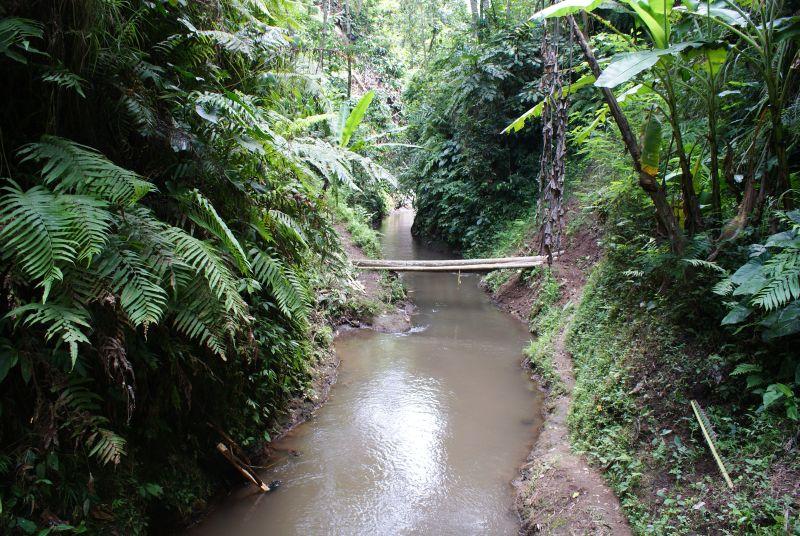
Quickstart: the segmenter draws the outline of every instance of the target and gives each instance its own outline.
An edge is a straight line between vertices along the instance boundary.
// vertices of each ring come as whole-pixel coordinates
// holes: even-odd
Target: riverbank
[[[589,465],[582,456],[572,451],[567,420],[575,383],[571,357],[565,347],[565,339],[576,305],[580,301],[588,272],[600,258],[601,252],[598,245],[599,227],[593,222],[585,222],[565,238],[564,256],[555,261],[551,268],[490,274],[485,285],[495,303],[528,325],[534,339],[525,351],[533,378],[545,388],[547,395],[544,410],[544,425],[514,485],[516,496],[516,505],[521,522],[521,532],[527,534],[631,534],[617,498],[604,481],[601,473]],[[536,236],[531,236],[520,248],[519,254],[530,254],[538,240]],[[577,205],[573,201],[568,208],[568,220],[574,216]]]
[[[736,342],[715,317],[703,317],[696,304],[707,284],[696,271],[693,286],[673,282],[666,276],[654,282],[642,274],[642,252],[626,248],[615,223],[630,214],[639,202],[598,201],[592,185],[604,180],[601,167],[589,160],[573,164],[574,173],[581,175],[583,192],[575,192],[567,208],[565,256],[555,262],[552,271],[538,270],[527,273],[489,273],[484,282],[498,304],[529,324],[534,340],[526,350],[533,372],[548,389],[548,410],[544,430],[516,484],[520,517],[527,532],[561,533],[712,534],[735,533],[792,534],[800,530],[800,463],[797,427],[778,412],[760,409],[760,393],[747,394],[752,375],[744,377],[735,363],[751,363],[760,345],[758,340]],[[728,488],[688,403],[698,401],[715,433],[713,440],[735,487]],[[532,232],[515,232],[514,248],[529,254],[538,242]]]

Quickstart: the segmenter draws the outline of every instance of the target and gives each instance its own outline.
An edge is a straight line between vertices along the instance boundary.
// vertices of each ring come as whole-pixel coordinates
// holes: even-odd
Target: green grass
[[[381,257],[380,233],[370,225],[370,216],[361,206],[350,207],[343,200],[335,205],[335,213],[337,218],[344,224],[347,231],[351,234],[354,244],[361,248],[368,257],[377,258]]]
[[[611,267],[601,265],[591,277],[568,334],[567,344],[574,360],[576,383],[569,421],[572,444],[600,468],[620,499],[636,534],[691,534],[712,532],[726,534],[784,534],[785,513],[792,500],[788,492],[800,471],[800,462],[783,448],[791,435],[778,415],[767,412],[737,411],[719,391],[721,380],[714,378],[723,358],[700,351],[703,340],[686,344],[664,310],[643,308],[620,295]],[[689,406],[689,399],[699,397],[717,434],[716,444],[735,483],[735,492],[729,491],[715,465]],[[800,523],[796,511],[789,510],[789,523],[798,534]],[[775,475],[776,466],[788,474]]]
[[[529,322],[529,326],[531,333],[534,337],[524,351],[532,368],[553,395],[557,396],[565,393],[563,383],[553,363],[556,341],[559,335],[566,325],[570,316],[571,304],[559,305],[558,302],[561,296],[561,290],[558,282],[548,268],[536,267],[526,274],[525,281],[536,289],[536,298],[531,307]]]

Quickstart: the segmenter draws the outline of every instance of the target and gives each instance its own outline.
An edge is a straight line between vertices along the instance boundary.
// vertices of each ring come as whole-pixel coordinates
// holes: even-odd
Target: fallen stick
[[[241,461],[229,450],[227,446],[222,443],[217,443],[217,450],[246,478],[258,487],[262,492],[266,492],[270,491],[270,487],[261,480],[254,471]]]

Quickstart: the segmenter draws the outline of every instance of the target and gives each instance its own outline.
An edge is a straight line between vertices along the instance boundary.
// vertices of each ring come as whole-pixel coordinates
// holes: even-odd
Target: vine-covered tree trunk
[[[558,62],[558,51],[557,46],[559,22],[553,21],[554,32],[551,37],[545,30],[541,46],[544,72],[541,81],[541,89],[546,96],[542,112],[543,122],[542,132],[543,140],[542,154],[540,162],[540,190],[539,209],[542,219],[542,226],[540,251],[547,256],[548,262],[552,262],[552,252],[560,250],[560,241],[563,224],[563,196],[566,150],[566,134],[568,119],[568,103],[564,94],[562,77]]]

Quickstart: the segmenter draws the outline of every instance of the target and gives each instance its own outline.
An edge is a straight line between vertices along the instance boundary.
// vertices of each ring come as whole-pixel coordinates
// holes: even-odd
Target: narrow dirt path
[[[567,423],[571,394],[575,384],[571,358],[565,347],[566,328],[560,332],[555,342],[553,364],[563,383],[565,393],[551,398],[549,402],[549,412],[536,444],[521,472],[521,477],[514,483],[518,491],[518,508],[523,516],[522,534],[585,535],[629,535],[631,532],[616,496],[606,484],[599,472],[589,466],[583,457],[571,451]]]

